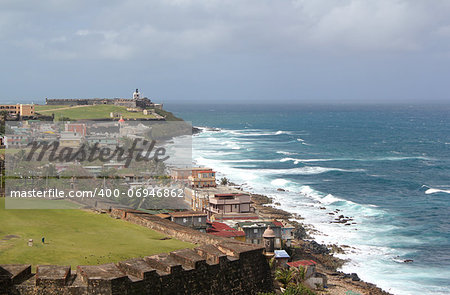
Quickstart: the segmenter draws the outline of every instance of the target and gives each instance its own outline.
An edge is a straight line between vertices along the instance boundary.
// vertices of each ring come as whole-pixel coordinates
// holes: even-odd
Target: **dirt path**
[[[72,106],[61,108],[52,109],[39,111],[39,113],[54,111],[64,110],[66,109],[70,109],[84,107],[93,106],[91,105],[79,105],[77,106]]]

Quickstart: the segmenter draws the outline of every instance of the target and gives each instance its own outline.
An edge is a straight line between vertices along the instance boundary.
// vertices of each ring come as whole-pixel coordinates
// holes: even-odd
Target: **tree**
[[[295,273],[293,269],[291,268],[280,268],[276,270],[275,275],[275,279],[280,282],[283,286],[283,288],[286,288],[293,280],[295,276]]]
[[[0,110],[0,136],[4,136],[5,132],[5,121],[7,120],[8,112],[6,110],[2,110],[1,112]]]
[[[222,177],[220,181],[221,185],[227,185],[231,182],[228,181],[230,180],[225,177]]]

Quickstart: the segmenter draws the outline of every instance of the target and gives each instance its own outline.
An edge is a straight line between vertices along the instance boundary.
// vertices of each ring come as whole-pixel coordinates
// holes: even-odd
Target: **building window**
[[[258,229],[254,229],[254,233],[257,234],[258,233]]]
[[[200,222],[202,222],[202,218],[200,217],[198,217],[198,222],[202,223]]]
[[[257,239],[253,239],[252,243],[254,244],[258,244],[258,240]]]
[[[183,223],[187,223],[187,218],[183,218]]]

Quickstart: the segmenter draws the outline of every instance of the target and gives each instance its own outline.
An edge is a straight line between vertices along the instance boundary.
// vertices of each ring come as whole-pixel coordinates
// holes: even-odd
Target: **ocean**
[[[219,172],[218,178],[225,176],[235,183],[244,184],[244,189],[273,197],[281,209],[298,214],[305,218],[304,222],[313,225],[319,232],[313,235],[319,243],[347,245],[347,253],[337,255],[350,261],[341,269],[345,272],[356,272],[361,278],[395,294],[450,294],[450,106],[312,106],[292,105],[288,106],[270,105],[168,105],[167,109],[204,130],[193,138],[193,159],[197,164],[213,167]],[[335,215],[328,214],[338,209],[342,215],[354,219],[350,225],[334,223]],[[287,191],[278,191],[279,187]]]

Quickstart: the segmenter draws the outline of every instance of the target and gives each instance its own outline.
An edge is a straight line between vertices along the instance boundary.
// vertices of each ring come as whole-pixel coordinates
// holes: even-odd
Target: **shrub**
[[[286,288],[285,292],[282,293],[285,295],[315,295],[317,294],[310,289],[302,284],[299,284],[295,286],[290,286],[287,288]]]

